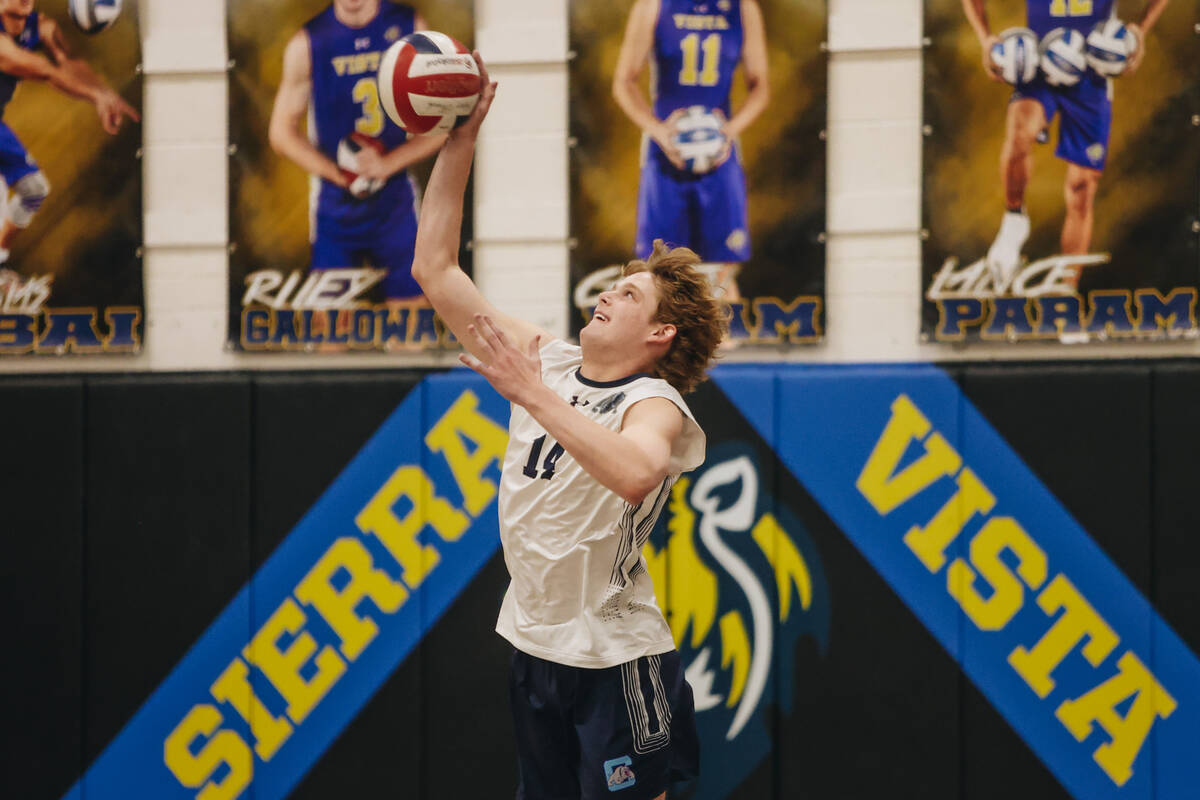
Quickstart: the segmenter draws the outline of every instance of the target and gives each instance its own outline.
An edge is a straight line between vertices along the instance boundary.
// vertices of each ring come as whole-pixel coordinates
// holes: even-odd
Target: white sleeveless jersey
[[[580,375],[581,349],[556,339],[541,348],[543,382],[587,418],[618,431],[629,408],[640,400],[661,396],[675,403],[685,416],[684,428],[674,443],[667,478],[635,507],[591,477],[521,406],[513,405],[509,428],[510,436],[499,493],[500,534],[510,578],[496,630],[519,650],[548,661],[585,668],[612,667],[643,656],[664,653],[675,648],[671,632],[657,604],[641,550],[680,473],[697,468],[704,460],[705,437],[679,393],[667,382],[643,374],[612,382],[589,381]]]

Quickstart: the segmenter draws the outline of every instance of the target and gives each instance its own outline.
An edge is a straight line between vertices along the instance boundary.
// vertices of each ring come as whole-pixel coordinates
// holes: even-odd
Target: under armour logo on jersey
[[[593,413],[600,414],[610,413],[616,410],[616,409],[626,396],[624,392],[620,392],[610,396],[601,401],[593,407]]]
[[[355,38],[354,45],[355,50],[361,50],[370,49],[371,41],[370,37]]]
[[[578,407],[582,408],[588,406],[590,401],[586,400],[580,401],[579,396],[577,395],[573,395],[570,404],[573,407]]]

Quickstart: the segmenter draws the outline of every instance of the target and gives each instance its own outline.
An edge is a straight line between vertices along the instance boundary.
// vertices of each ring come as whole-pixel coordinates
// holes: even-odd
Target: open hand
[[[523,353],[509,341],[505,333],[487,315],[475,314],[473,324],[468,325],[468,333],[476,339],[477,346],[476,350],[485,356],[487,363],[465,353],[459,356],[461,362],[485,377],[492,386],[506,399],[518,405],[527,405],[537,390],[543,387],[539,350],[540,336],[535,336],[529,344],[528,353]]]
[[[106,133],[112,135],[119,131],[126,117],[136,122],[141,121],[138,113],[119,95],[111,91],[105,91],[95,101],[96,110],[102,126]]]

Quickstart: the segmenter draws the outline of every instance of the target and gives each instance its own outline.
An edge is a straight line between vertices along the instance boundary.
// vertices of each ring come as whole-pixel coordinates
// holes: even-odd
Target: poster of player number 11
[[[570,11],[571,66],[570,129],[572,140],[571,201],[571,333],[586,325],[600,293],[612,287],[625,263],[649,256],[656,240],[696,251],[717,295],[729,308],[729,335],[724,346],[810,344],[821,340],[824,328],[825,245],[827,12],[825,0],[571,0]]]
[[[1197,302],[1200,271],[1200,8],[1194,0],[926,0],[923,295],[923,339],[942,342],[1044,340],[1068,343],[1200,338]]]

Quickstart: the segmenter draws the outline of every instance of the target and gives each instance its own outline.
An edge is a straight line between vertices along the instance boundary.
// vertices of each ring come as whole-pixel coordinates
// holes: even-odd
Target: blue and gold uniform
[[[310,47],[312,70],[312,92],[309,111],[309,134],[320,151],[336,163],[338,143],[355,132],[378,139],[387,152],[404,143],[407,134],[387,117],[381,105],[376,77],[383,53],[391,43],[415,30],[415,11],[409,6],[383,1],[374,20],[359,28],[348,27],[337,19],[332,5],[305,25]],[[406,170],[391,177],[378,192],[360,199],[334,183],[314,177],[310,206],[310,235],[312,243],[312,269],[356,267],[366,263],[389,271],[383,286],[388,299],[401,299],[422,294],[410,273],[417,226],[415,186]]]
[[[38,172],[39,168],[15,134],[6,124],[0,121],[0,174],[10,188],[26,176]],[[39,14],[33,11],[27,18],[23,31],[13,39],[20,48],[31,51],[37,51],[41,42],[39,34]],[[0,72],[0,120],[8,104],[11,100],[21,79],[13,75]]]
[[[1032,83],[1015,91],[1012,99],[1034,99],[1042,104],[1048,126],[1056,114],[1061,114],[1056,155],[1063,160],[1091,169],[1102,170],[1106,163],[1112,115],[1112,100],[1109,80],[1088,69],[1077,85],[1070,87],[1050,87],[1041,75]],[[1086,36],[1095,25],[1114,15],[1114,0],[1026,0],[1028,26],[1041,38],[1057,28],[1074,29]]]
[[[655,238],[694,249],[706,262],[743,262],[750,256],[746,209],[746,187],[743,169],[736,151],[725,163],[705,176],[675,169],[656,142],[646,138],[639,189],[635,254],[642,259],[650,253]],[[731,115],[730,96],[734,73],[741,60],[744,37],[740,0],[662,0],[655,28],[651,82],[654,114],[664,120],[675,110],[697,105],[721,110],[728,119]]]

